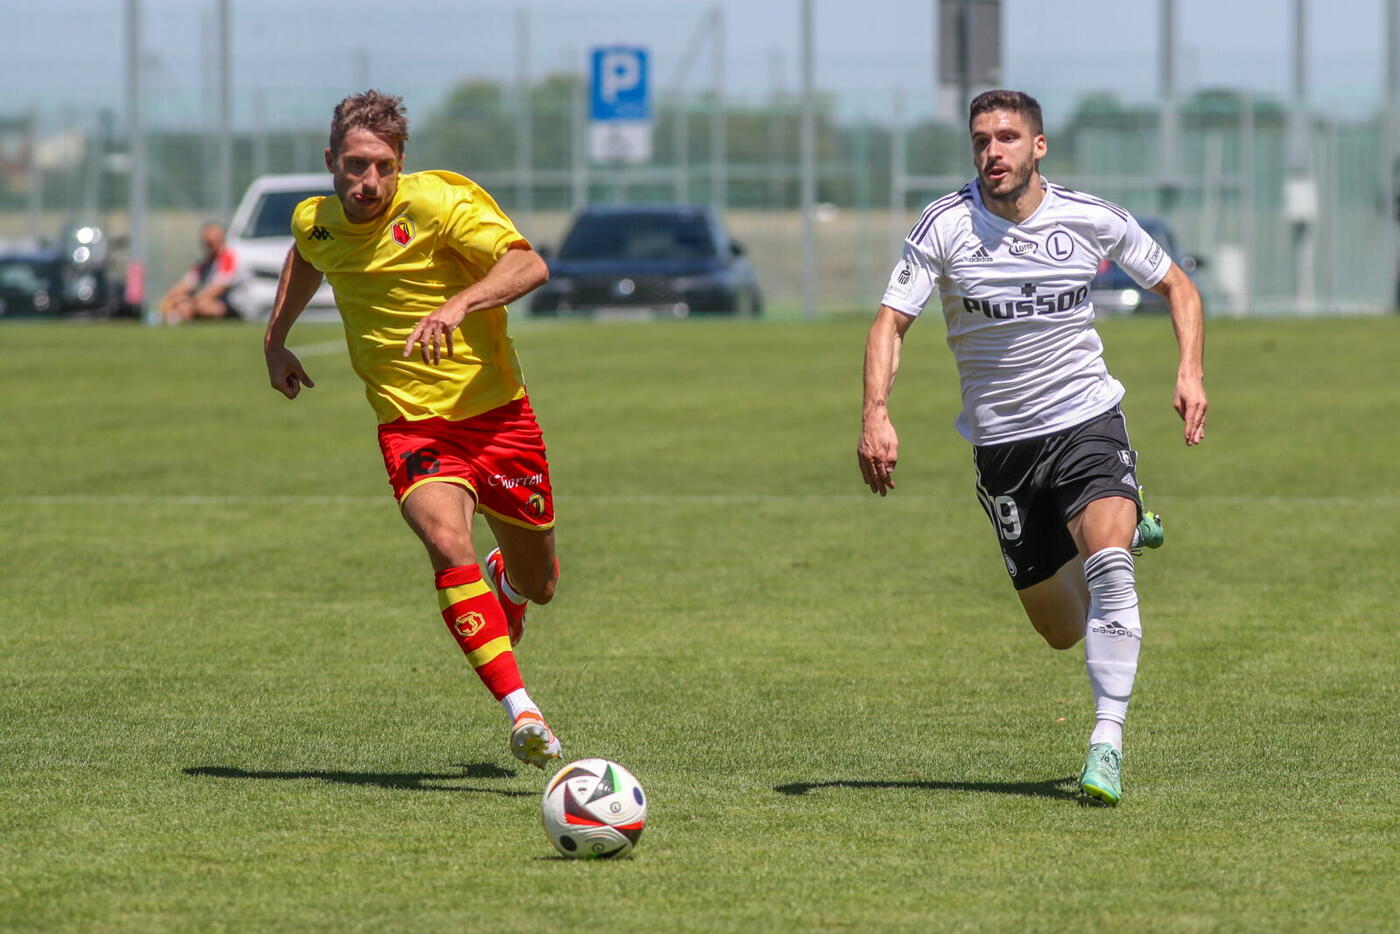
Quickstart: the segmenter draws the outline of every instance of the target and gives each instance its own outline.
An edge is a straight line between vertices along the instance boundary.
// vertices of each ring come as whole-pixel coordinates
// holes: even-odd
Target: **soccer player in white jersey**
[[[905,335],[936,290],[960,376],[963,409],[956,430],[973,445],[978,496],[997,530],[1007,570],[1031,624],[1053,649],[1068,649],[1083,639],[1096,716],[1079,791],[1088,799],[1115,806],[1121,798],[1122,735],[1142,638],[1132,551],[1162,544],[1161,520],[1141,507],[1135,461],[1119,407],[1125,389],[1107,372],[1087,287],[1105,257],[1167,300],[1180,354],[1172,406],[1183,419],[1185,444],[1196,445],[1204,438],[1207,404],[1203,383],[1203,317],[1199,294],[1187,276],[1125,210],[1104,200],[1054,184],[1039,174],[1039,161],[1047,152],[1040,106],[1025,93],[997,89],[978,96],[969,109],[975,178],[964,187],[930,204],[909,234],[867,339],[864,368],[864,399],[858,460],[865,483],[882,497],[893,490],[899,440],[886,408]]]

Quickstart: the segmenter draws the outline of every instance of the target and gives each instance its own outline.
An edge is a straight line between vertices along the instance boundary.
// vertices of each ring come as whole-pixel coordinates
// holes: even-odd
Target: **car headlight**
[[[1141,295],[1139,291],[1134,289],[1125,289],[1120,292],[1119,298],[1121,305],[1132,310],[1141,304]]]
[[[96,282],[93,276],[82,276],[75,280],[74,285],[74,293],[77,300],[83,303],[89,303],[96,297]]]

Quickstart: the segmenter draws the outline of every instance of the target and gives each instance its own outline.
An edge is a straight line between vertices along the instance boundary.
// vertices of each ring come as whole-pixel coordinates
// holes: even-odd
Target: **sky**
[[[663,92],[677,86],[679,59],[713,6],[721,9],[725,28],[724,84],[728,96],[756,99],[799,87],[799,0],[489,0],[362,2],[358,0],[230,0],[236,120],[249,122],[259,95],[267,123],[274,125],[318,119],[360,80],[406,96],[411,114],[429,111],[455,81],[482,77],[515,80],[518,11],[526,11],[530,73],[580,69],[590,46],[616,43],[642,45],[651,51],[655,86]],[[1150,100],[1156,94],[1158,0],[1003,0],[1004,84],[1039,96],[1052,123],[1067,114],[1079,93],[1108,90],[1129,101]],[[0,117],[37,106],[51,127],[99,105],[120,107],[124,57],[123,0],[0,0],[0,9],[17,8],[7,19],[6,55],[0,59]],[[912,116],[933,111],[934,0],[814,0],[817,86],[836,93],[844,113],[886,117],[899,89]],[[1291,91],[1291,0],[1176,0],[1180,91],[1229,86],[1287,98]],[[1372,111],[1382,94],[1384,0],[1308,0],[1309,101],[1321,109],[1356,117]],[[216,0],[142,0],[149,115],[156,121],[197,123],[210,120],[209,37]],[[712,80],[708,47],[683,82],[686,89],[705,90]]]

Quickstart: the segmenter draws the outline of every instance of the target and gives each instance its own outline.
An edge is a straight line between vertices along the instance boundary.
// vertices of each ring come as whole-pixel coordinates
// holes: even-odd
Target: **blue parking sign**
[[[592,51],[591,118],[594,122],[629,121],[649,121],[651,117],[648,75],[648,54],[645,48],[626,46],[595,47]]]

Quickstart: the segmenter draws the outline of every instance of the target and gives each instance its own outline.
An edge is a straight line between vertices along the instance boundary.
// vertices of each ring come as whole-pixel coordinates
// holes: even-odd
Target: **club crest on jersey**
[[[479,632],[486,622],[484,616],[476,611],[470,611],[457,617],[454,622],[454,627],[462,638],[469,638]]]
[[[1073,240],[1067,232],[1062,230],[1056,230],[1049,237],[1046,242],[1047,251],[1051,258],[1060,262],[1067,260],[1073,253],[1074,245]]]
[[[394,241],[401,246],[405,246],[413,239],[415,232],[412,222],[405,215],[401,215],[392,221],[391,232]]]

